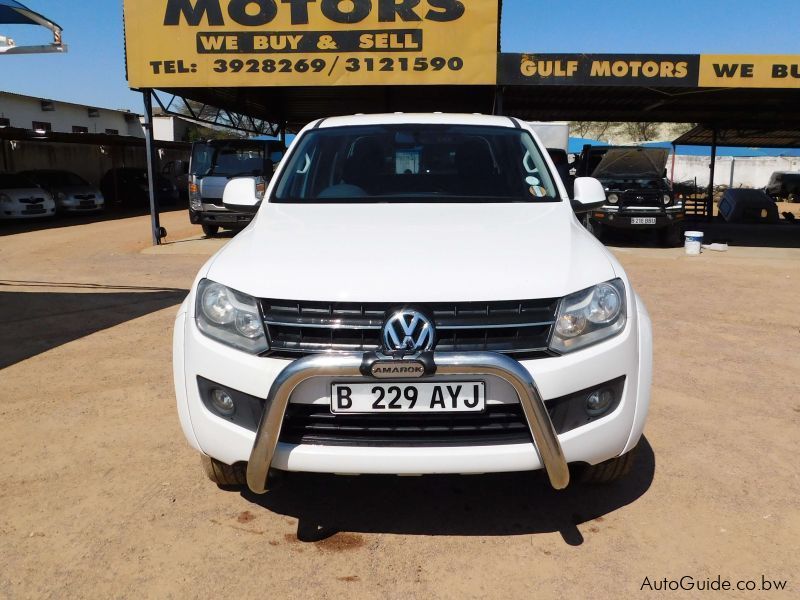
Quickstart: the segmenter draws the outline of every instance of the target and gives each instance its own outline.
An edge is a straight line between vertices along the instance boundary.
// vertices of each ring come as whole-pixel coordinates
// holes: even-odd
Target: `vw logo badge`
[[[435,342],[435,329],[430,319],[416,310],[410,309],[404,309],[394,313],[388,318],[383,327],[383,343],[385,352],[390,355],[402,356],[406,354],[414,354],[432,350]]]

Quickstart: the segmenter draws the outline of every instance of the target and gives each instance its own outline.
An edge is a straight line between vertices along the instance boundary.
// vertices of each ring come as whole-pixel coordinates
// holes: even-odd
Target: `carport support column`
[[[144,126],[147,158],[148,186],[149,190],[151,219],[152,239],[153,245],[160,245],[161,241],[161,230],[159,216],[159,209],[155,193],[156,175],[155,167],[156,163],[153,124],[152,99],[152,91],[149,89],[142,90],[145,112],[145,122]]]
[[[715,126],[712,130],[712,142],[711,151],[710,174],[706,207],[706,217],[708,221],[713,220],[714,181],[716,168],[717,146],[717,129]]]

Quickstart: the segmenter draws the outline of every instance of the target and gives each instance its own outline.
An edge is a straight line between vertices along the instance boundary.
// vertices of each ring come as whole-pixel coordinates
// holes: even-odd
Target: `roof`
[[[716,129],[716,142],[718,146],[757,148],[800,148],[800,124],[793,127],[770,126],[770,122],[766,122],[759,128],[723,127]],[[710,146],[714,141],[714,126],[699,125],[673,141],[674,145],[689,146]]]
[[[63,29],[52,21],[42,15],[31,10],[16,0],[0,0],[0,24],[42,25],[52,29]]]
[[[107,146],[145,146],[145,139],[139,137],[107,134],[50,132],[42,133],[27,129],[7,127],[0,129],[0,140],[7,140],[41,142],[50,142],[84,144]],[[172,149],[184,149],[189,148],[190,144],[182,142],[171,142],[156,140],[155,144],[157,148]]]
[[[325,86],[321,87],[210,88],[196,88],[164,89],[163,91],[204,104],[273,123],[286,122],[289,131],[297,131],[310,122],[323,116],[351,115],[355,113],[379,113],[399,111],[414,112],[428,112],[441,111],[471,113],[492,113],[495,99],[495,86]]]
[[[85,104],[49,98],[38,97],[1,90],[0,91],[0,95],[5,95],[23,99],[31,100],[39,102],[43,101],[89,109],[89,108],[111,112],[121,113],[126,115],[130,115],[136,117],[140,117],[141,115],[126,109],[117,109],[101,107],[94,105]],[[167,117],[172,115],[163,115]]]
[[[539,86],[503,86],[503,112],[528,120],[638,121],[645,122],[709,123],[727,126],[772,127],[789,124],[800,129],[800,89],[694,89],[648,86],[594,86],[572,85],[543,85]]]
[[[411,113],[398,112],[381,114],[342,116],[323,119],[314,123],[311,127],[327,128],[362,125],[407,124],[465,125],[515,128],[519,126],[508,117],[503,117],[479,114],[443,113],[439,112],[429,113]]]

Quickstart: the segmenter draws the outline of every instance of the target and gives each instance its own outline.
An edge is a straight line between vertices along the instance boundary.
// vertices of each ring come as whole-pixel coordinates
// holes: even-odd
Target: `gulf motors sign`
[[[800,56],[794,55],[657,55],[557,54],[503,54],[500,58],[499,78],[502,85],[599,85],[604,86],[647,85],[662,87],[747,88],[800,88]]]

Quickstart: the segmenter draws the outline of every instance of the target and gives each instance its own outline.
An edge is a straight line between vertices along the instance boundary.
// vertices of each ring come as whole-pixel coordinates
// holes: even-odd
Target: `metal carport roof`
[[[260,120],[276,123],[286,123],[288,131],[297,131],[311,121],[322,116],[337,116],[358,113],[397,112],[493,112],[495,97],[495,86],[329,86],[323,87],[205,88],[165,89],[161,91],[196,102]]]
[[[66,52],[67,46],[62,43],[62,29],[58,24],[44,16],[30,9],[15,0],[0,0],[0,25],[33,25],[45,27],[53,32],[54,39],[52,45],[24,46],[17,46],[6,39],[5,44],[0,47],[0,55],[27,54],[55,52]]]
[[[717,128],[705,125],[699,125],[675,140],[673,144],[677,146],[712,146],[715,141],[719,146],[734,147],[757,148],[791,148],[796,149],[800,148],[800,126],[792,128],[777,128],[773,129],[761,127],[753,129],[733,128]]]
[[[800,89],[694,88],[678,88],[647,86],[608,86],[547,85],[534,87],[502,86],[503,107],[504,113],[530,120],[575,120],[696,123],[713,123],[721,127],[728,126],[763,128],[793,126],[800,128]]]

